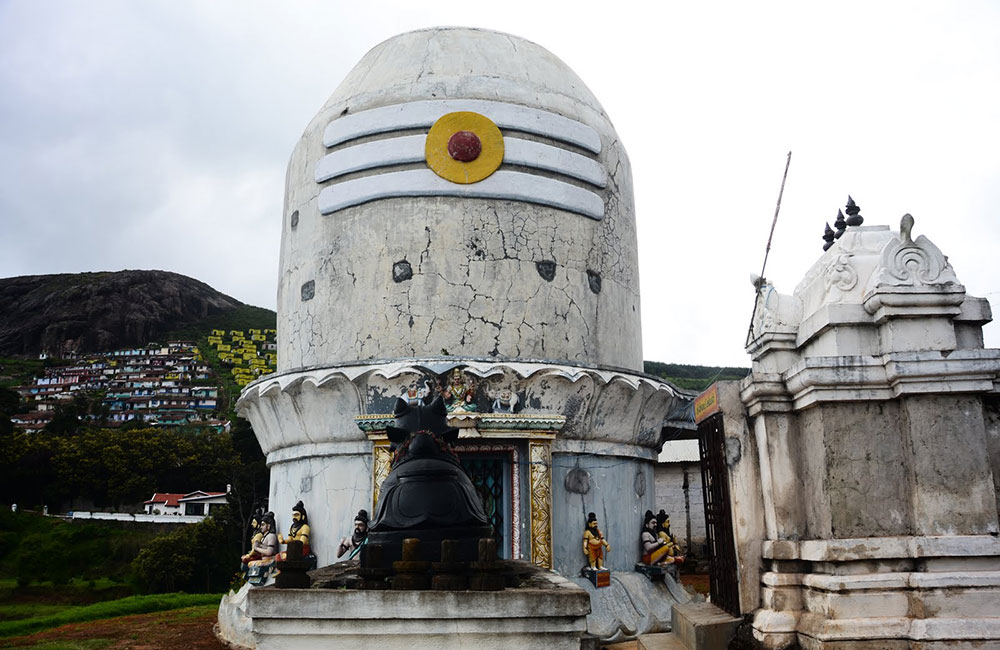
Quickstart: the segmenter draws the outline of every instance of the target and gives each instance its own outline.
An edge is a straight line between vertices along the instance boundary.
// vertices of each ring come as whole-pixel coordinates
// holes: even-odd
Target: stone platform
[[[438,591],[368,590],[316,587],[320,585],[334,586],[357,562],[325,567],[311,573],[315,585],[310,589],[247,588],[223,598],[218,629],[218,636],[230,645],[260,650],[285,649],[341,648],[390,650],[395,649],[508,648],[550,650],[579,650],[591,608],[589,593],[556,573],[518,563],[528,568],[517,577],[520,586],[499,591]]]

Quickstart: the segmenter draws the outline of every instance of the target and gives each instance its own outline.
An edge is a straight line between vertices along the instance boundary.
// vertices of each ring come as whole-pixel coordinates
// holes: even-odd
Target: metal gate
[[[502,456],[468,453],[463,453],[460,445],[457,449],[462,466],[466,471],[482,500],[484,511],[493,529],[498,551],[501,557],[509,557],[509,534],[511,501],[509,479],[511,468],[509,460]]]
[[[738,581],[738,573],[730,501],[728,473],[725,456],[725,439],[722,413],[717,413],[698,423],[698,432],[706,524],[706,533],[710,559],[710,590],[712,603],[734,616],[741,616]]]

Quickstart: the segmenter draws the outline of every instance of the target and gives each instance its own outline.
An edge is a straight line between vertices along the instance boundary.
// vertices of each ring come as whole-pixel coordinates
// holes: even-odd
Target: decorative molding
[[[827,293],[827,302],[839,303],[845,299],[844,294],[852,290],[857,286],[859,278],[857,270],[853,267],[850,261],[852,256],[850,253],[838,253],[825,270],[824,283]]]
[[[785,560],[803,560],[817,562],[841,562],[873,559],[955,557],[1000,557],[1000,538],[990,535],[951,535],[947,536],[906,536],[802,540],[764,540],[762,547],[762,557],[766,559]]]
[[[878,401],[914,394],[955,393],[979,393],[991,391],[1000,371],[1000,350],[992,349],[958,350],[944,356],[938,351],[896,352],[878,356],[812,357],[801,360],[781,374],[752,374],[742,383],[741,398],[752,416],[762,412],[783,412],[791,410],[801,410],[819,402]]]
[[[361,415],[354,418],[357,425],[364,433],[384,433],[387,427],[391,425],[396,421],[392,414],[373,414],[371,415]]]
[[[456,412],[448,415],[448,424],[461,429],[474,429],[483,437],[495,437],[501,433],[529,431],[532,435],[543,434],[554,434],[562,429],[566,422],[566,417],[561,415]],[[384,432],[389,425],[393,424],[395,417],[391,414],[368,414],[354,417],[357,427],[367,434],[379,434]]]
[[[488,379],[493,389],[508,389],[519,394],[525,410],[516,414],[476,412],[450,414],[451,425],[461,429],[461,438],[529,438],[542,431],[557,434],[560,440],[587,440],[582,453],[601,453],[606,448],[610,454],[632,456],[654,456],[664,421],[691,398],[658,378],[622,369],[581,366],[544,361],[511,361],[461,357],[429,357],[319,366],[269,375],[246,386],[236,406],[239,413],[252,421],[265,454],[280,454],[283,460],[295,460],[300,451],[314,456],[315,445],[364,441],[364,435],[383,430],[389,423],[392,398],[404,388],[460,367],[468,376]],[[487,399],[495,390],[485,389],[479,397],[483,410],[489,407]],[[331,409],[345,416],[331,420],[325,413]],[[523,400],[539,398],[536,408]],[[617,426],[606,420],[613,411]],[[573,412],[571,400],[578,405]]]
[[[416,169],[378,174],[349,180],[326,187],[318,195],[318,208],[321,214],[330,214],[346,208],[385,198],[432,196],[497,199],[528,202],[570,211],[600,221],[604,216],[604,200],[600,195],[578,186],[551,178],[522,172],[499,171],[478,182],[470,184],[455,184],[439,176],[429,169]]]
[[[1000,596],[1000,541],[993,535],[946,535],[763,541],[761,557],[771,561],[772,569],[761,574],[763,608],[756,611],[753,625],[755,638],[774,647],[785,647],[802,636],[831,645],[868,643],[885,644],[887,639],[944,642],[940,645],[953,645],[961,639],[1000,639],[1000,620],[991,615]],[[842,569],[868,564],[879,567],[870,573]],[[914,561],[937,567],[919,571],[913,570]],[[798,572],[803,566],[812,568],[809,573]]]
[[[578,121],[539,109],[502,102],[482,100],[449,99],[416,101],[370,109],[335,119],[324,129],[323,144],[327,147],[333,147],[344,142],[365,136],[407,129],[431,127],[442,115],[459,111],[470,111],[483,114],[503,129],[512,129],[546,137],[578,146],[598,155],[602,148],[600,136],[595,129]]]
[[[881,286],[938,286],[958,283],[958,279],[943,253],[928,239],[923,235],[914,240],[910,237],[914,221],[912,215],[906,214],[901,220],[900,235],[892,238],[883,248],[880,255],[880,268],[872,275],[868,289],[869,293]]]
[[[315,179],[318,184],[341,176],[356,172],[390,166],[425,162],[425,135],[421,134],[396,137],[359,144],[339,149],[321,158],[316,164]],[[601,188],[607,187],[607,173],[601,164],[585,156],[547,144],[511,137],[505,137],[503,163],[545,170],[569,176]]]
[[[551,450],[549,441],[531,441],[529,445],[530,479],[531,543],[531,559],[534,564],[548,569],[552,569],[552,540],[551,521],[552,499],[551,472]]]
[[[527,431],[539,432],[543,431],[555,433],[561,430],[565,425],[566,417],[561,415],[510,414],[479,414],[477,429],[484,431]]]
[[[454,356],[450,357],[418,357],[403,359],[372,360],[361,362],[302,368],[272,374],[256,379],[244,388],[237,403],[237,408],[243,408],[241,403],[274,390],[286,391],[299,383],[308,382],[318,386],[341,379],[346,379],[352,382],[368,374],[376,374],[388,379],[409,373],[419,375],[433,374],[440,375],[456,367],[482,378],[500,374],[508,369],[523,379],[535,377],[558,377],[566,379],[572,383],[588,378],[605,385],[620,381],[627,383],[633,388],[645,385],[673,396],[681,396],[673,386],[659,378],[624,369],[565,364],[557,361],[540,360],[535,361],[491,360],[469,357]]]
[[[372,467],[372,516],[376,511],[381,484],[389,474],[392,454],[389,449],[389,443],[387,439],[383,441],[376,441],[372,449],[373,458]]]
[[[965,287],[959,284],[949,284],[934,287],[922,286],[890,286],[882,285],[864,295],[863,308],[872,315],[874,324],[881,324],[892,318],[903,317],[943,316],[953,318],[961,313],[961,305],[966,298]]]
[[[794,333],[801,319],[802,311],[801,301],[797,297],[779,293],[772,284],[765,279],[759,277],[759,284],[755,284],[757,296],[752,329],[752,335],[755,340],[768,333],[776,332],[783,333]]]

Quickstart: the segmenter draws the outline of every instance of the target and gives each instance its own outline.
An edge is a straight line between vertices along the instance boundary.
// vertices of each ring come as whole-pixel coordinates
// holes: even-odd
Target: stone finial
[[[828,222],[825,225],[825,229],[824,234],[822,238],[825,242],[823,249],[825,251],[829,249],[833,245],[835,237],[835,233],[831,228]]]
[[[912,244],[913,242],[911,234],[915,221],[913,217],[908,213],[902,217],[900,224],[900,233],[904,243],[908,244]]]
[[[835,222],[834,226],[836,229],[835,238],[839,240],[844,233],[847,227],[847,224],[845,220],[844,215],[842,210],[838,210],[838,213]]]
[[[847,199],[846,210],[848,217],[846,221],[847,226],[855,227],[863,224],[864,219],[860,214],[860,208],[854,201],[850,194]]]

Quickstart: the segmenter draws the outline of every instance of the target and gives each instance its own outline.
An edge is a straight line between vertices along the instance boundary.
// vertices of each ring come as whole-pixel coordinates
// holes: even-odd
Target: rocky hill
[[[70,351],[82,353],[116,349],[158,341],[173,333],[247,309],[257,310],[217,291],[203,282],[170,271],[129,271],[28,276],[0,279],[0,355],[36,355],[43,351],[57,356]]]

